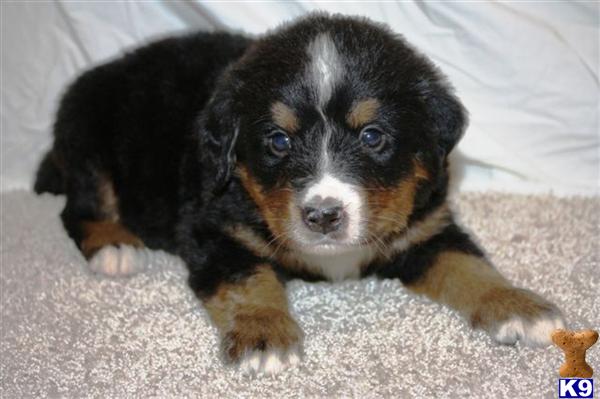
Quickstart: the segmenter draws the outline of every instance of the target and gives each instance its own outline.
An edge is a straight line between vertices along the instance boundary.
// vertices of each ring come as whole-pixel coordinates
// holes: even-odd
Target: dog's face
[[[450,91],[443,78],[426,59],[384,28],[361,20],[338,17],[314,16],[278,30],[257,41],[241,60],[228,72],[209,108],[204,127],[216,153],[218,175],[224,180],[235,167],[244,186],[256,204],[273,236],[286,246],[312,253],[335,253],[369,243],[375,244],[404,231],[417,204],[426,204],[428,197],[437,190],[445,190],[445,157],[462,134],[465,123],[464,109]]]

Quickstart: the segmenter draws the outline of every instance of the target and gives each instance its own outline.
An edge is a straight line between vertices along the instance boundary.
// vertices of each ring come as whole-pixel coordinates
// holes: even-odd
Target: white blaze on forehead
[[[342,181],[329,173],[325,173],[322,177],[308,188],[303,199],[304,204],[308,203],[316,199],[321,199],[332,198],[339,201],[342,205],[347,215],[348,219],[347,235],[351,239],[355,239],[361,236],[361,223],[362,197],[358,187]]]
[[[319,107],[323,108],[331,97],[334,87],[343,74],[343,67],[336,47],[330,36],[326,33],[320,33],[309,45],[307,51],[311,59],[308,71],[309,79],[315,88]]]

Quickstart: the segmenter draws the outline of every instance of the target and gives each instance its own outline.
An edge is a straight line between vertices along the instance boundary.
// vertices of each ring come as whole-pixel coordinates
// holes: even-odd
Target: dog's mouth
[[[362,244],[356,243],[341,243],[338,241],[327,238],[321,240],[310,244],[304,243],[296,243],[299,250],[306,253],[310,254],[325,255],[332,255],[344,253],[353,251],[362,246]]]
[[[356,249],[369,245],[368,240],[364,239],[360,236],[350,236],[346,230],[332,233],[324,234],[312,232],[299,225],[291,234],[292,238],[291,243],[296,249],[302,252],[310,254],[327,255],[332,255],[355,251]]]

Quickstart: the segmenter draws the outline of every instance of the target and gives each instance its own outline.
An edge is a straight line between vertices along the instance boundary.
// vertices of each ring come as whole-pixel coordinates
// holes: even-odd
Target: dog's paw
[[[536,347],[544,347],[552,344],[551,335],[554,330],[565,328],[565,323],[561,314],[556,306],[530,291],[511,287],[492,289],[482,297],[478,309],[473,313],[471,321],[474,327],[484,329],[497,341],[504,344],[514,344],[518,341],[526,345]]]
[[[500,324],[496,332],[494,333],[493,338],[497,341],[504,344],[514,344],[519,340],[526,345],[536,347],[543,347],[548,346],[551,342],[551,334],[556,330],[565,328],[564,320],[558,315],[541,315],[531,320],[519,316],[515,316],[508,320]]]
[[[280,372],[299,363],[301,359],[301,349],[302,333],[296,322],[287,313],[274,309],[254,309],[250,312],[236,314],[233,327],[223,338],[222,346],[225,357],[228,362],[238,364],[242,372],[255,375],[260,374],[272,375]]]
[[[285,349],[254,350],[242,356],[239,362],[239,367],[242,372],[249,374],[265,374],[270,375],[279,373],[287,368],[295,366],[300,362],[301,354],[299,346],[293,346]]]
[[[89,261],[89,267],[92,272],[112,277],[125,277],[130,276],[144,270],[148,260],[148,250],[144,248],[138,248],[127,245],[120,245],[119,247],[113,246],[106,246],[99,250]]]

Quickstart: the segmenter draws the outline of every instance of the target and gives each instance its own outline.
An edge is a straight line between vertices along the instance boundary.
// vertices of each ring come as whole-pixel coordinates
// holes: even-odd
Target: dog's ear
[[[229,85],[220,85],[215,94],[209,101],[199,121],[200,143],[199,153],[202,165],[203,190],[215,194],[223,189],[229,181],[236,162],[235,147],[239,130],[239,119],[235,114],[233,108],[233,95]]]
[[[447,156],[462,137],[468,124],[468,113],[458,98],[455,96],[453,88],[443,78],[435,81],[424,81],[420,83],[421,97],[425,103],[426,108],[428,113],[430,130],[432,131],[441,149]]]

